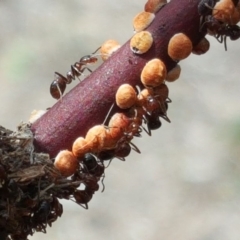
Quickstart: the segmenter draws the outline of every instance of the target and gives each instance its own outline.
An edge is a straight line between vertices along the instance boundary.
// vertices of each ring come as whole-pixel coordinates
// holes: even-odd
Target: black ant
[[[200,20],[200,32],[203,26],[202,25],[202,24],[204,17],[209,16],[207,15],[212,15],[212,12],[215,5],[219,0],[201,0],[199,4],[198,5],[198,12],[201,17]]]
[[[73,182],[74,181],[78,181],[82,182],[85,186],[85,190],[86,188],[94,192],[99,190],[98,177],[95,176],[89,173],[76,172],[72,177]]]
[[[82,171],[83,173],[92,175],[97,178],[99,179],[102,178],[101,182],[102,182],[103,187],[102,192],[104,191],[105,187],[103,181],[105,177],[104,170],[105,172],[105,165],[104,167],[103,163],[99,162],[94,155],[90,153],[86,153],[84,156],[83,161],[83,167]]]
[[[66,88],[66,85],[71,83],[76,78],[80,79],[79,78],[79,76],[81,76],[85,70],[88,70],[91,74],[92,70],[86,66],[89,64],[97,63],[98,59],[95,54],[100,48],[99,48],[90,55],[83,56],[80,60],[73,65],[71,65],[71,70],[67,72],[66,77],[61,74],[57,72],[55,72],[55,78],[53,82],[51,83],[50,88],[50,92],[53,98],[58,99],[62,96]]]
[[[236,40],[240,38],[240,27],[237,25],[232,25],[226,24],[216,19],[212,16],[207,16],[206,19],[207,21],[203,24],[206,24],[207,28],[216,38],[220,43],[224,43],[225,50],[227,51],[227,47],[226,40],[228,36],[231,40]]]
[[[98,159],[102,162],[106,161],[111,160],[115,157],[115,149],[107,149],[109,150],[104,150],[99,152],[97,155]]]
[[[204,16],[211,15],[212,13],[212,11],[215,5],[219,0],[201,0],[199,4],[198,5],[198,11],[199,15]]]
[[[95,176],[96,177],[101,177],[104,173],[104,166],[97,161],[95,156],[90,153],[86,153],[83,159],[83,173],[89,173]]]

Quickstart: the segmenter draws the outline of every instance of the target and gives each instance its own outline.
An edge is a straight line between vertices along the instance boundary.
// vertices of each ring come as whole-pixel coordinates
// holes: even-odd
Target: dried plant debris
[[[91,198],[94,192],[98,190],[98,182],[101,178],[92,176],[90,173],[83,173],[77,170],[72,178],[66,178],[60,174],[58,170],[54,167],[53,163],[48,154],[35,153],[32,144],[33,137],[28,124],[23,124],[18,127],[17,132],[13,132],[0,126],[0,240],[26,240],[29,236],[36,232],[41,232],[46,233],[46,227],[49,226],[61,216],[63,212],[63,208],[58,199],[61,198],[73,200],[87,209],[87,203]],[[81,184],[87,187],[84,191],[78,189]]]

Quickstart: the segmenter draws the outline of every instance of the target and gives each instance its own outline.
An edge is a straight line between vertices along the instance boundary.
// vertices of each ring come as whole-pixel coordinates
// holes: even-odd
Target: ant
[[[98,191],[99,190],[98,177],[95,176],[89,173],[76,172],[72,177],[72,180],[75,181],[81,181],[85,186],[85,190],[86,188],[94,192]]]
[[[150,114],[152,115],[147,115],[147,125],[149,130],[150,128],[150,132],[152,130],[155,130],[161,127],[162,124],[159,118],[159,113],[158,111],[154,111]]]
[[[40,202],[37,210],[35,214],[34,215],[34,219],[35,221],[40,223],[44,222],[48,223],[47,222],[48,217],[51,212],[51,203],[48,201],[44,200]]]
[[[204,16],[211,15],[212,13],[212,11],[215,5],[219,0],[201,0],[199,4],[198,5],[198,11],[199,15]]]
[[[68,71],[65,76],[57,72],[55,72],[55,78],[53,82],[51,83],[50,88],[50,92],[53,98],[57,99],[61,98],[66,88],[66,85],[71,83],[76,78],[80,79],[79,78],[79,76],[81,76],[85,70],[88,70],[91,74],[92,70],[86,66],[89,64],[92,64],[98,61],[98,59],[95,53],[101,48],[99,48],[90,55],[83,56],[80,60],[73,65],[71,65],[71,70]]]
[[[88,202],[91,200],[94,193],[94,192],[86,188],[85,190],[81,190],[77,189],[76,190],[73,194],[73,198],[74,198],[76,203],[83,207],[83,208],[88,209]]]
[[[90,153],[86,153],[84,156],[83,161],[83,167],[82,172],[86,174],[89,174],[97,178],[97,179],[101,179],[102,178],[101,182],[102,182],[103,187],[102,192],[104,191],[105,187],[104,183],[103,183],[105,176],[104,172],[105,170],[105,165],[104,167],[103,163],[99,162],[94,155]]]
[[[226,24],[216,19],[212,16],[207,16],[206,19],[207,21],[203,24],[206,24],[208,30],[213,33],[213,34],[220,43],[224,43],[225,50],[227,51],[227,47],[226,40],[228,36],[231,40],[236,40],[240,38],[240,27],[237,25],[232,25]]]
[[[128,142],[124,142],[120,144],[119,143],[116,149],[115,150],[115,156],[120,160],[125,161],[125,157],[127,157],[130,153],[132,148],[131,146]]]
[[[108,167],[113,159],[113,158],[117,158],[122,161],[125,161],[125,157],[126,157],[130,154],[131,150],[132,149],[130,144],[126,141],[127,142],[122,142],[117,144],[116,148],[102,151],[99,153],[98,153],[97,157],[99,158],[101,162],[110,160],[109,164],[106,166]]]
[[[199,4],[198,5],[198,12],[200,16],[201,14],[200,23],[200,31],[202,28],[202,24],[204,17],[209,16],[207,15],[212,15],[212,12],[215,5],[219,0],[201,0]]]
[[[89,173],[99,178],[100,177],[104,174],[104,166],[98,163],[98,162],[95,157],[95,156],[90,153],[86,153],[84,156],[83,161],[83,173]]]

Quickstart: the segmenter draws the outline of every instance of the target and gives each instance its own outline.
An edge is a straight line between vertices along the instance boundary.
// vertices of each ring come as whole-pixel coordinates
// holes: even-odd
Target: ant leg
[[[166,103],[172,103],[172,100],[168,97],[167,96]]]
[[[144,131],[150,136],[151,136],[151,129],[150,131],[149,127],[147,123],[147,129],[143,126],[141,126]]]
[[[82,75],[83,73],[86,69],[91,73],[92,73],[92,70],[90,68],[86,67],[84,67],[81,71]]]
[[[227,36],[224,36],[223,39],[225,50],[226,52],[227,50],[227,41],[226,43],[227,39]]]
[[[134,143],[130,142],[129,143],[134,151],[135,151],[140,154],[141,152],[139,149]]]
[[[214,36],[219,43],[223,43],[223,36],[219,34],[215,34]]]
[[[51,184],[47,187],[44,189],[38,192],[38,195],[33,199],[36,200],[42,197],[45,193],[47,191],[51,188],[55,186],[55,184],[53,183]]]
[[[200,26],[199,32],[201,32],[205,24],[209,23],[211,21],[207,20]]]
[[[114,158],[111,158],[108,163],[107,166],[104,166],[105,169],[109,167],[113,159]]]
[[[72,77],[72,79],[75,79],[76,76],[80,82],[82,80],[79,78],[82,74],[84,77],[84,73],[83,75],[82,70],[79,70],[77,67],[76,63],[74,63],[76,64],[71,66],[71,70],[68,74],[72,75],[69,77]]]
[[[60,96],[59,98],[62,100],[63,92],[61,92],[61,90],[58,83],[57,82],[56,86]]]
[[[163,103],[162,101],[160,102],[159,100],[159,102],[162,112],[160,115],[160,117],[161,117],[166,121],[170,123],[171,123],[171,122],[167,115],[167,109],[164,101]]]
[[[75,201],[71,199],[70,200],[76,203],[83,208],[87,210],[88,208],[88,204],[87,203],[83,204],[78,203]]]
[[[171,123],[171,122],[167,115],[167,110],[165,105],[164,102],[160,101],[159,100],[159,104],[162,111],[162,113],[160,113],[160,117],[161,117],[166,121],[170,123]]]
[[[114,157],[120,160],[121,161],[125,161],[127,160],[123,157]]]
[[[151,130],[148,125],[147,123],[147,130],[143,125],[142,127],[145,132],[150,136],[151,136]]]
[[[143,130],[150,136],[152,136],[151,133],[151,129],[149,127],[149,120],[148,119],[144,114],[143,118],[144,122],[147,126],[147,130],[146,128],[142,126]]]
[[[104,182],[103,182],[105,177],[105,173],[102,177],[101,183],[102,183],[103,188],[101,192],[104,192],[105,188]]]
[[[170,119],[165,115],[160,115],[160,117],[161,117],[166,121],[170,123],[171,123]]]

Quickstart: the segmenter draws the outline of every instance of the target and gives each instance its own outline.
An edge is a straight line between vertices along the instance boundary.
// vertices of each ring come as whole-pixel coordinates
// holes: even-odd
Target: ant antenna
[[[133,150],[140,154],[141,152],[137,146],[133,143],[131,141],[127,142],[131,145]]]
[[[113,103],[110,108],[103,122],[103,124],[104,126],[106,122],[114,106],[114,103]]]

